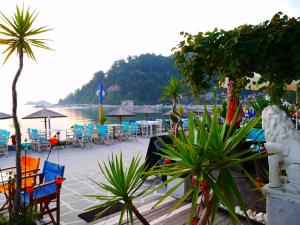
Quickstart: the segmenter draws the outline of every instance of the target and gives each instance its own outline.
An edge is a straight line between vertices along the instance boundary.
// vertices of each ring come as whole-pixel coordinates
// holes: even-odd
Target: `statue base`
[[[263,188],[267,196],[266,203],[267,225],[300,225],[299,219],[300,211],[300,194],[299,190],[295,189],[291,184],[285,184],[278,188],[271,188],[267,185]]]

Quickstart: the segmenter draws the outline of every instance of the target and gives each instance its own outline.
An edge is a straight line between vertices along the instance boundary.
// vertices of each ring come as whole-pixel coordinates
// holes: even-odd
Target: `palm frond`
[[[147,194],[154,185],[154,183],[144,190],[140,192],[138,192],[140,188],[144,183],[147,176],[149,176],[145,172],[146,170],[145,163],[141,163],[141,156],[137,156],[132,158],[130,165],[126,168],[123,161],[122,152],[119,156],[113,154],[109,157],[107,162],[103,162],[102,166],[98,161],[99,168],[107,182],[97,182],[93,181],[103,190],[109,194],[105,195],[85,195],[83,196],[94,198],[101,201],[105,202],[92,208],[102,207],[104,206],[109,207],[117,201],[121,201],[124,202],[124,206],[121,212],[119,223],[120,225],[122,222],[126,211],[129,215],[133,213],[131,208],[132,200],[137,198],[143,195]],[[129,218],[133,218],[132,216]]]
[[[39,27],[37,28],[33,28],[33,25],[38,15],[35,11],[31,12],[29,7],[25,10],[24,5],[21,9],[17,4],[16,11],[12,17],[13,18],[9,18],[0,11],[0,18],[2,19],[3,23],[0,22],[0,33],[6,37],[1,39],[0,44],[8,45],[9,47],[5,50],[3,54],[7,54],[5,58],[4,63],[8,60],[13,52],[26,54],[29,58],[35,61],[36,58],[32,49],[32,46],[48,50],[53,50],[47,46],[46,41],[48,40],[44,39],[28,38],[30,36],[35,36],[42,33],[52,30],[46,26]]]
[[[189,196],[192,196],[192,208],[190,216],[190,222],[194,216],[195,209],[198,198],[200,180],[208,180],[209,186],[214,193],[214,197],[212,201],[212,222],[216,213],[217,206],[219,202],[223,203],[229,211],[233,223],[236,224],[238,219],[234,212],[235,203],[238,202],[243,206],[243,201],[241,195],[233,178],[229,171],[234,167],[240,167],[243,162],[259,159],[266,156],[256,153],[248,154],[253,151],[250,149],[242,150],[239,152],[233,152],[239,143],[243,142],[246,136],[260,119],[260,117],[256,116],[244,126],[234,131],[233,125],[238,113],[235,113],[232,124],[228,125],[227,123],[219,124],[217,109],[215,104],[212,117],[211,118],[205,107],[203,118],[199,119],[195,114],[189,112],[188,119],[188,123],[189,137],[185,136],[182,130],[177,137],[171,133],[172,144],[164,143],[160,150],[162,158],[172,159],[175,163],[159,166],[152,172],[155,174],[173,176],[168,180],[161,184],[156,189],[165,185],[179,177],[196,177],[197,179],[192,188],[180,198],[174,208],[181,204],[181,201]],[[176,185],[158,202],[162,201],[180,186]],[[212,175],[215,171],[219,171],[218,175]]]

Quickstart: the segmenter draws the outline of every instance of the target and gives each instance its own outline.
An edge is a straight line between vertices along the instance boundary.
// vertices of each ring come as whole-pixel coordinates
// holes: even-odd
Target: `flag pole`
[[[103,97],[102,95],[103,91],[102,86],[102,82],[100,82],[99,87],[99,123],[102,124],[103,124]]]

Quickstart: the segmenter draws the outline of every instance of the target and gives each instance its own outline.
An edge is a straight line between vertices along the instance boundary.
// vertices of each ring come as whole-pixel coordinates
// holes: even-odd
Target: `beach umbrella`
[[[50,122],[50,118],[57,118],[68,117],[64,115],[54,111],[44,108],[40,110],[24,117],[21,119],[44,119],[45,127],[46,130],[47,128],[47,118],[48,120],[48,129],[51,129]]]
[[[135,112],[137,113],[144,114],[146,118],[147,119],[150,113],[151,114],[155,114],[159,113],[158,110],[148,107],[142,107],[144,108],[137,109]]]
[[[0,119],[8,119],[12,118],[12,116],[8,114],[0,112]]]
[[[236,110],[239,110],[238,114],[235,121],[234,127],[237,127],[242,120],[244,116],[244,112],[239,101],[237,97],[234,93],[233,88],[233,81],[229,80],[228,83],[227,93],[229,105],[228,109],[228,113],[227,120],[229,125],[232,121],[236,112]]]
[[[134,117],[136,114],[130,111],[126,110],[125,109],[120,107],[121,108],[117,108],[117,109],[106,114],[107,117],[118,117],[120,122],[121,125],[122,117]]]

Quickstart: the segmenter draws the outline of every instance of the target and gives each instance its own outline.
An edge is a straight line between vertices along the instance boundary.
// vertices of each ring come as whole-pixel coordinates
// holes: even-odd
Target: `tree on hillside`
[[[123,59],[115,61],[109,70],[105,74],[101,71],[97,72],[93,78],[86,84],[74,92],[70,94],[64,99],[60,100],[58,104],[97,104],[97,98],[95,94],[98,89],[100,79],[103,84],[103,88],[106,93],[104,99],[103,97],[104,104],[119,104],[124,100],[133,100],[135,104],[139,105],[146,104],[158,104],[160,96],[161,90],[163,86],[171,76],[181,77],[178,71],[173,67],[173,61],[172,57],[167,57],[159,55],[149,54],[144,54],[137,56],[131,56],[126,59]]]
[[[5,63],[13,53],[17,53],[19,60],[19,67],[17,71],[13,80],[12,87],[12,98],[13,102],[12,111],[14,125],[16,137],[16,170],[17,174],[16,179],[16,192],[14,200],[13,209],[13,214],[16,218],[20,213],[21,197],[21,168],[20,164],[21,148],[21,138],[20,127],[17,115],[17,93],[16,88],[17,82],[20,76],[23,69],[23,60],[24,54],[28,56],[31,60],[36,60],[35,56],[32,50],[32,46],[44,49],[51,50],[45,43],[45,39],[39,39],[32,37],[50,30],[45,26],[34,28],[32,27],[35,22],[38,14],[34,11],[32,13],[29,9],[25,10],[23,5],[22,10],[16,5],[16,11],[11,18],[6,17],[1,11],[1,18],[3,22],[0,23],[0,34],[4,35],[4,38],[0,38],[0,44],[8,46],[4,52],[6,55],[4,62]]]

